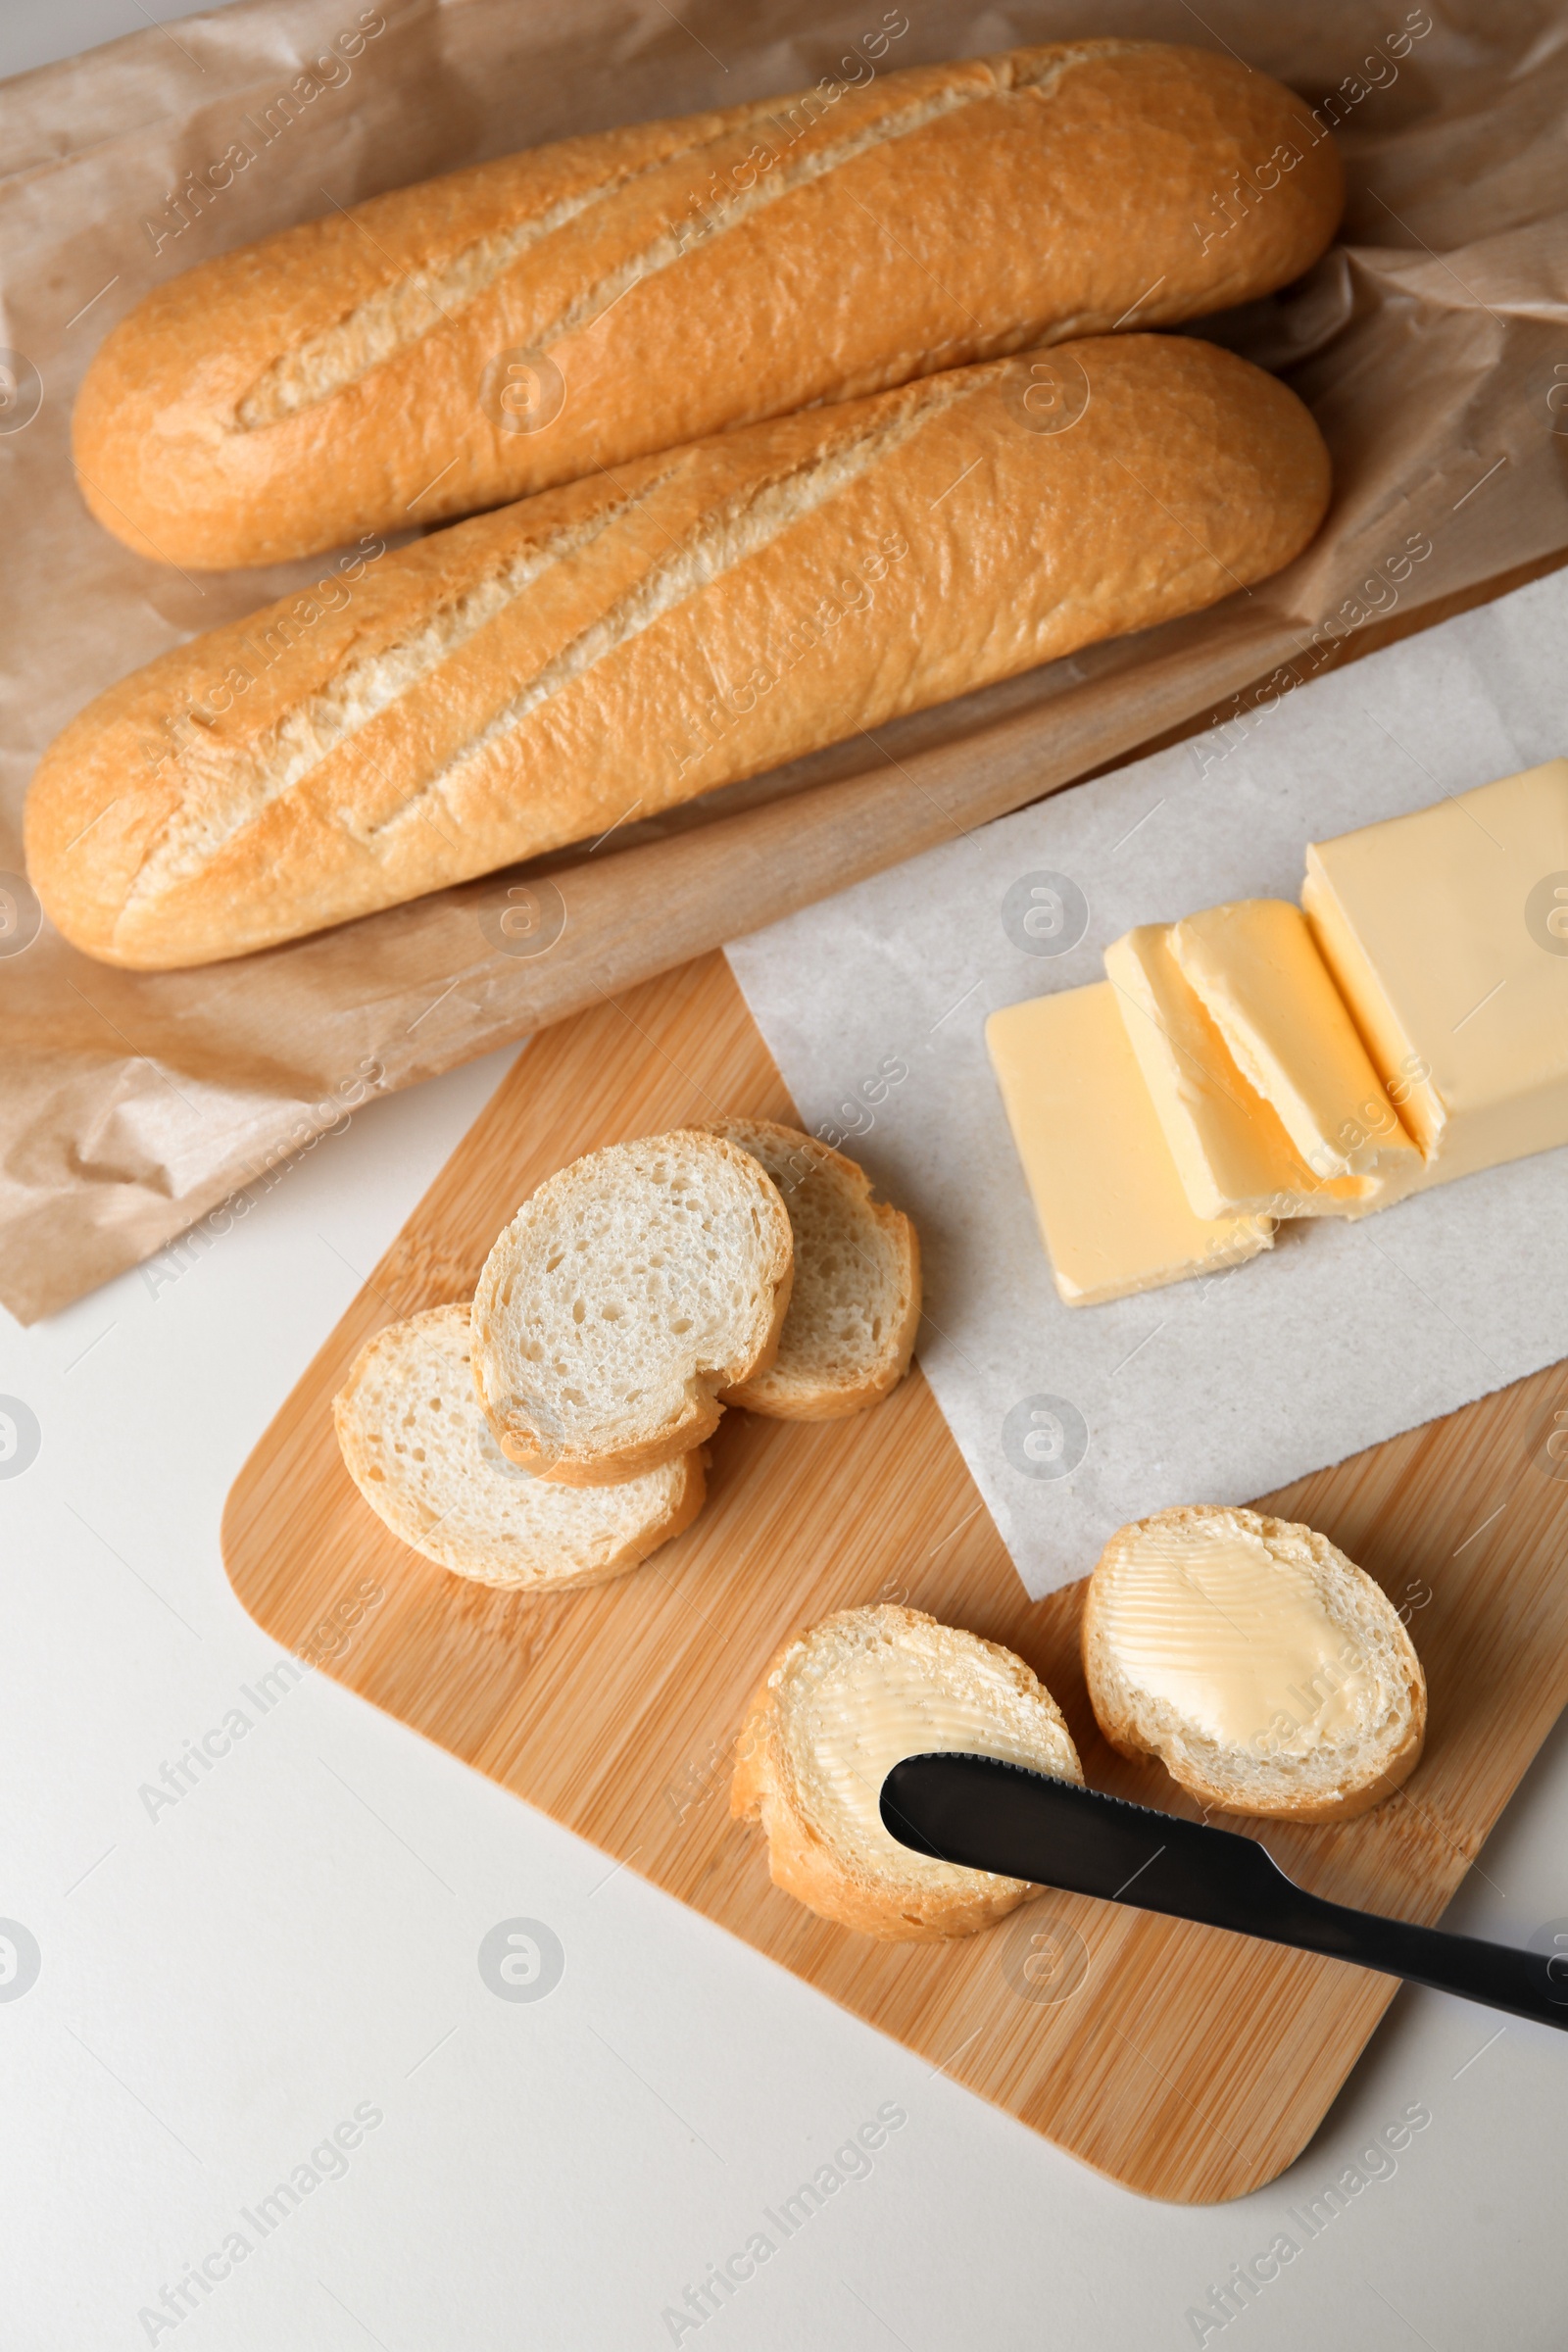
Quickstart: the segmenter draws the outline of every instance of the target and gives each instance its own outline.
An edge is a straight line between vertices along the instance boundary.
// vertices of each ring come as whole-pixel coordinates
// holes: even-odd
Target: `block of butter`
[[[1254,899],[1222,905],[1185,918],[1171,927],[1171,954],[1208,1014],[1243,1077],[1277,1116],[1302,1161],[1329,1197],[1318,1209],[1382,1206],[1412,1189],[1425,1172],[1422,1155],[1406,1133],[1321,956],[1301,909],[1286,900]]]
[[[1446,1180],[1568,1142],[1568,760],[1558,760],[1422,809],[1308,847],[1302,901],[1319,947],[1385,1086],[1427,1159],[1429,1180]]]
[[[1346,1212],[1364,1203],[1368,1182],[1342,1169],[1320,1176],[1298,1151],[1279,1113],[1249,1074],[1245,1075],[1213,1017],[1175,956],[1172,938],[1179,926],[1153,924],[1137,927],[1106,948],[1103,959],[1132,1050],[1191,1206],[1198,1216],[1212,1219],[1233,1215],[1304,1216]]]
[[[1124,1027],[1112,984],[1102,982],[1012,1005],[993,1014],[987,1024],[987,1045],[1052,1264],[1058,1294],[1068,1306],[1099,1303],[1239,1263],[1272,1246],[1273,1220],[1258,1215],[1199,1216],[1189,1201]]]

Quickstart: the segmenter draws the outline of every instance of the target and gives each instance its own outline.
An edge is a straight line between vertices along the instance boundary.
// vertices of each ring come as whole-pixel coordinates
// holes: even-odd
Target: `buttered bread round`
[[[894,1765],[913,1753],[981,1753],[1081,1783],[1078,1754],[1055,1702],[1023,1660],[1002,1646],[897,1604],[884,1603],[837,1613],[780,1649],[756,1696],[739,1742],[731,1810],[738,1817],[760,1820],[766,1835],[773,1881],[822,1916],[887,1939],[930,1939],[970,1934],[1014,1908],[1031,1891],[1025,1883],[923,1856],[899,1843],[882,1825],[879,1800],[883,1782]]]
[[[1183,1788],[1220,1810],[1308,1820],[1346,1819],[1380,1801],[1406,1778],[1420,1756],[1426,1714],[1425,1679],[1408,1635],[1381,1588],[1315,1530],[1236,1507],[1187,1505],[1125,1526],[1107,1544],[1091,1580],[1082,1632],[1086,1678],[1100,1728],[1123,1754],[1157,1756]]]

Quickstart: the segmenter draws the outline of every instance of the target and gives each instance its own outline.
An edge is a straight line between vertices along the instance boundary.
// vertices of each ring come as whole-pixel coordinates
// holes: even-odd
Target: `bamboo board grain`
[[[469,1293],[495,1232],[538,1181],[585,1149],[735,1110],[792,1118],[786,1092],[721,956],[711,956],[609,1001],[536,1038],[455,1153],[259,1443],[228,1498],[222,1544],[235,1592],[270,1636],[321,1659],[322,1626],[367,1580],[384,1594],[325,1666],[348,1686],[579,1833],[1102,2172],[1147,2195],[1191,2202],[1233,2198],[1273,2179],[1305,2146],[1394,1992],[1390,1980],[1211,1931],[1049,1892],[989,1933],[950,1945],[881,1945],[819,1921],[770,1886],[760,1838],[728,1819],[729,1750],[755,1679],[784,1636],[833,1609],[888,1594],[1010,1645],[1031,1663],[1063,1705],[1091,1783],[1175,1812],[1194,1810],[1159,1770],[1126,1765],[1098,1737],[1077,1662],[1081,1585],[1030,1603],[918,1371],[887,1402],[853,1420],[809,1427],[728,1413],[713,1440],[709,1504],[693,1528],[632,1576],[579,1594],[533,1600],[464,1584],[398,1545],[354,1492],[335,1449],[328,1402],[357,1349],[388,1320]],[[1545,1441],[1568,1422],[1568,1366],[1559,1366],[1263,1499],[1323,1529],[1407,1606],[1432,1688],[1428,1751],[1408,1788],[1376,1812],[1341,1829],[1267,1829],[1283,1866],[1320,1892],[1422,1922],[1438,1918],[1568,1694],[1568,1488]]]

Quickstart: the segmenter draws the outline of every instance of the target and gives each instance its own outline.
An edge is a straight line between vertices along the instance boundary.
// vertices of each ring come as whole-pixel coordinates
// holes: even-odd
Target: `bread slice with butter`
[[[793,1281],[790,1216],[760,1160],[719,1135],[686,1128],[592,1152],[542,1183],[491,1248],[473,1300],[473,1371],[480,1399],[504,1454],[545,1479],[577,1486],[608,1485],[641,1475],[703,1444],[721,1416],[723,1396],[764,1371],[776,1352]]]
[[[1005,1648],[898,1604],[882,1603],[837,1613],[780,1648],[755,1696],[738,1743],[731,1809],[736,1818],[760,1821],[767,1838],[772,1882],[822,1917],[883,1939],[933,1940],[968,1935],[1010,1912],[1032,1891],[1025,1883],[920,1855],[897,1842],[883,1827],[878,1806],[882,1784],[893,1765],[911,1754],[943,1751],[986,1754],[1081,1784],[1083,1776],[1074,1744],[1055,1702],[1024,1662]]]
[[[715,1123],[712,1129],[760,1161],[786,1204],[794,1243],[794,1284],[775,1357],[769,1366],[725,1392],[725,1401],[769,1416],[808,1421],[854,1414],[886,1396],[906,1373],[921,1313],[920,1258],[916,1229],[904,1213],[873,1199],[870,1181],[858,1163],[796,1129],[757,1118],[734,1116]]]
[[[1157,1757],[1182,1788],[1216,1810],[1297,1821],[1346,1821],[1383,1800],[1409,1776],[1421,1754],[1426,1721],[1426,1680],[1407,1632],[1380,1586],[1311,1528],[1225,1505],[1175,1507],[1124,1527],[1107,1544],[1090,1581],[1082,1636],[1086,1681],[1097,1720],[1110,1744],[1130,1758]]]
[[[515,1590],[564,1592],[605,1581],[634,1568],[695,1519],[706,1495],[702,1455],[692,1451],[619,1486],[578,1491],[532,1477],[502,1454],[481,1409],[472,1379],[469,1308],[456,1304],[427,1309],[381,1331],[363,1348],[334,1403],[334,1421],[343,1461],[362,1495],[396,1537],[429,1560],[473,1581]]]

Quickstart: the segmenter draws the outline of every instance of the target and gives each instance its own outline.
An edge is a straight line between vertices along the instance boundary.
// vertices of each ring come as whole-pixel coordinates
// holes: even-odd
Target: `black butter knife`
[[[1539,1953],[1423,1927],[1333,1903],[1298,1887],[1253,1838],[1167,1815],[994,1758],[946,1752],[914,1755],[895,1765],[881,1786],[880,1812],[889,1835],[914,1851],[956,1864],[1191,1921],[1348,1962],[1568,2030],[1568,1952]]]

